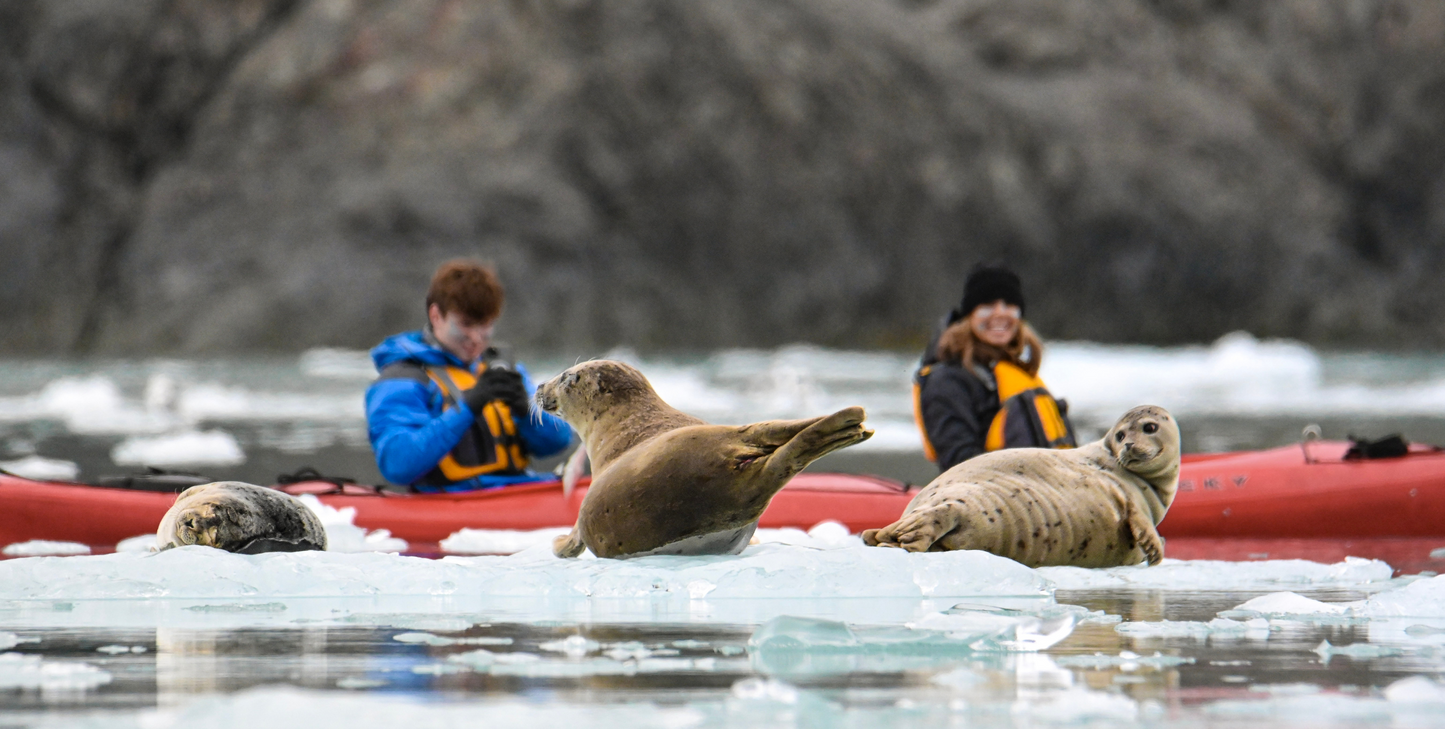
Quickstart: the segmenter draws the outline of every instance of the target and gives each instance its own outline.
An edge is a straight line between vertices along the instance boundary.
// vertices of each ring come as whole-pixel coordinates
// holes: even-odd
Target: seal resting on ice
[[[803,420],[769,421],[740,426],[712,425],[672,408],[657,395],[646,378],[637,369],[617,361],[597,360],[574,366],[537,389],[539,407],[559,415],[579,432],[593,467],[593,477],[572,532],[553,541],[555,555],[575,558],[585,547],[597,556],[611,558],[653,555],[737,554],[750,542],[759,518],[775,493],[811,462],[832,451],[866,440],[873,432],[863,427],[864,411],[859,407],[846,408],[833,414]]]
[[[863,531],[865,544],[903,548],[912,551],[983,550],[1032,566],[1112,567],[1147,562],[1152,565],[1162,560],[1163,545],[1156,529],[1176,495],[1180,461],[1180,436],[1177,423],[1164,408],[1142,405],[1127,412],[1100,441],[1070,450],[1024,448],[995,451],[969,459],[940,474],[915,497],[898,521],[881,529]]]
[[[203,545],[241,554],[326,550],[327,537],[320,519],[299,499],[279,491],[241,482],[227,481],[192,486],[181,493],[162,519],[157,532],[157,550],[190,545]]]

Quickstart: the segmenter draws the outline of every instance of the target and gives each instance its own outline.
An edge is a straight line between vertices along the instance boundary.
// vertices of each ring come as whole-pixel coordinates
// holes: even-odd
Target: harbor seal
[[[323,550],[328,546],[323,524],[313,511],[295,497],[275,490],[241,482],[226,481],[192,486],[181,493],[162,519],[157,532],[157,550],[190,545],[202,545],[242,554]]]
[[[1152,565],[1162,560],[1163,545],[1156,528],[1175,497],[1180,463],[1180,437],[1177,423],[1163,408],[1142,405],[1127,412],[1101,440],[1072,450],[1025,448],[994,451],[960,463],[934,479],[914,498],[898,521],[881,529],[863,531],[862,538],[868,545],[900,547],[911,551],[984,550],[1033,567],[1062,565],[1086,567],[1109,567],[1147,562]]]
[[[598,557],[614,558],[664,554],[736,554],[746,547],[773,495],[808,464],[829,452],[866,440],[873,432],[863,427],[864,411],[859,407],[846,408],[831,415],[802,420],[768,421],[739,426],[712,425],[672,408],[659,397],[641,372],[621,362],[598,360],[579,364],[539,387],[536,398],[541,409],[561,416],[579,433],[592,463],[593,477],[572,532],[553,541],[555,555],[575,558],[585,547]]]

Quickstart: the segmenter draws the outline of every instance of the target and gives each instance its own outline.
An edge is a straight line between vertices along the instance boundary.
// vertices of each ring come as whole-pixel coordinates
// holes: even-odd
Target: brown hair
[[[491,267],[469,259],[456,259],[443,263],[435,272],[426,297],[427,310],[435,303],[444,315],[456,311],[473,323],[481,324],[491,322],[499,316],[504,300],[504,290],[500,281]]]
[[[1037,375],[1042,360],[1042,344],[1036,332],[1024,321],[1020,321],[1019,331],[1006,347],[1000,348],[978,339],[971,326],[971,315],[949,326],[940,336],[937,348],[938,358],[942,361],[954,361],[966,365],[975,362],[986,366],[1001,360],[1015,364],[1032,376]]]

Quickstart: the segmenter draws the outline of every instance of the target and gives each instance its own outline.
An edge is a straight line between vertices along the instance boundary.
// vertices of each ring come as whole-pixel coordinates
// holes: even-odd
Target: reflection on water
[[[325,693],[303,695],[313,702],[326,695],[422,697],[454,702],[518,700],[550,707],[687,707],[697,720],[674,726],[750,726],[738,712],[738,701],[791,706],[794,720],[778,726],[827,726],[817,721],[876,715],[896,720],[921,713],[964,726],[1012,726],[1105,719],[1116,725],[1192,726],[1240,701],[1257,702],[1282,696],[1349,697],[1378,702],[1383,688],[1404,677],[1445,671],[1445,657],[1433,650],[1381,650],[1378,657],[1323,656],[1316,651],[1323,641],[1340,647],[1368,641],[1367,626],[1283,621],[1262,636],[1132,637],[1116,631],[1117,621],[1206,621],[1260,593],[1188,593],[1144,590],[1060,591],[1057,601],[1096,611],[1061,642],[1038,654],[949,649],[905,655],[897,650],[854,653],[849,661],[827,660],[827,651],[785,661],[764,655],[749,641],[757,626],[479,621],[479,614],[398,616],[393,626],[304,626],[289,628],[30,629],[0,623],[25,641],[11,650],[55,664],[83,662],[110,674],[110,681],[88,688],[20,687],[0,669],[0,724],[21,726],[101,715],[108,725],[168,726],[162,718],[202,710],[250,688],[273,701],[296,700],[273,687],[287,686]],[[1337,601],[1364,598],[1364,593],[1336,590],[1310,593],[1313,597]],[[373,726],[352,716],[346,726]]]

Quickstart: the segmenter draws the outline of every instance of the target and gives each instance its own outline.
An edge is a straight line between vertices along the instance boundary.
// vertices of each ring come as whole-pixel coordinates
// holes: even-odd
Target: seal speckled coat
[[[215,482],[190,487],[181,493],[162,519],[157,532],[157,548],[161,550],[188,545],[201,545],[244,554],[317,550],[326,550],[327,538],[323,525],[315,513],[297,498],[276,490],[240,482]]]
[[[1175,421],[1162,407],[1142,406],[1127,412],[1101,440],[1073,450],[1015,449],[987,453],[952,467],[923,489],[894,524],[862,533],[867,545],[902,547],[911,551],[984,550],[1034,567],[1059,565],[1105,567],[1161,561],[1163,548],[1155,526],[1162,520],[1176,493],[1180,456],[1179,430]]]

